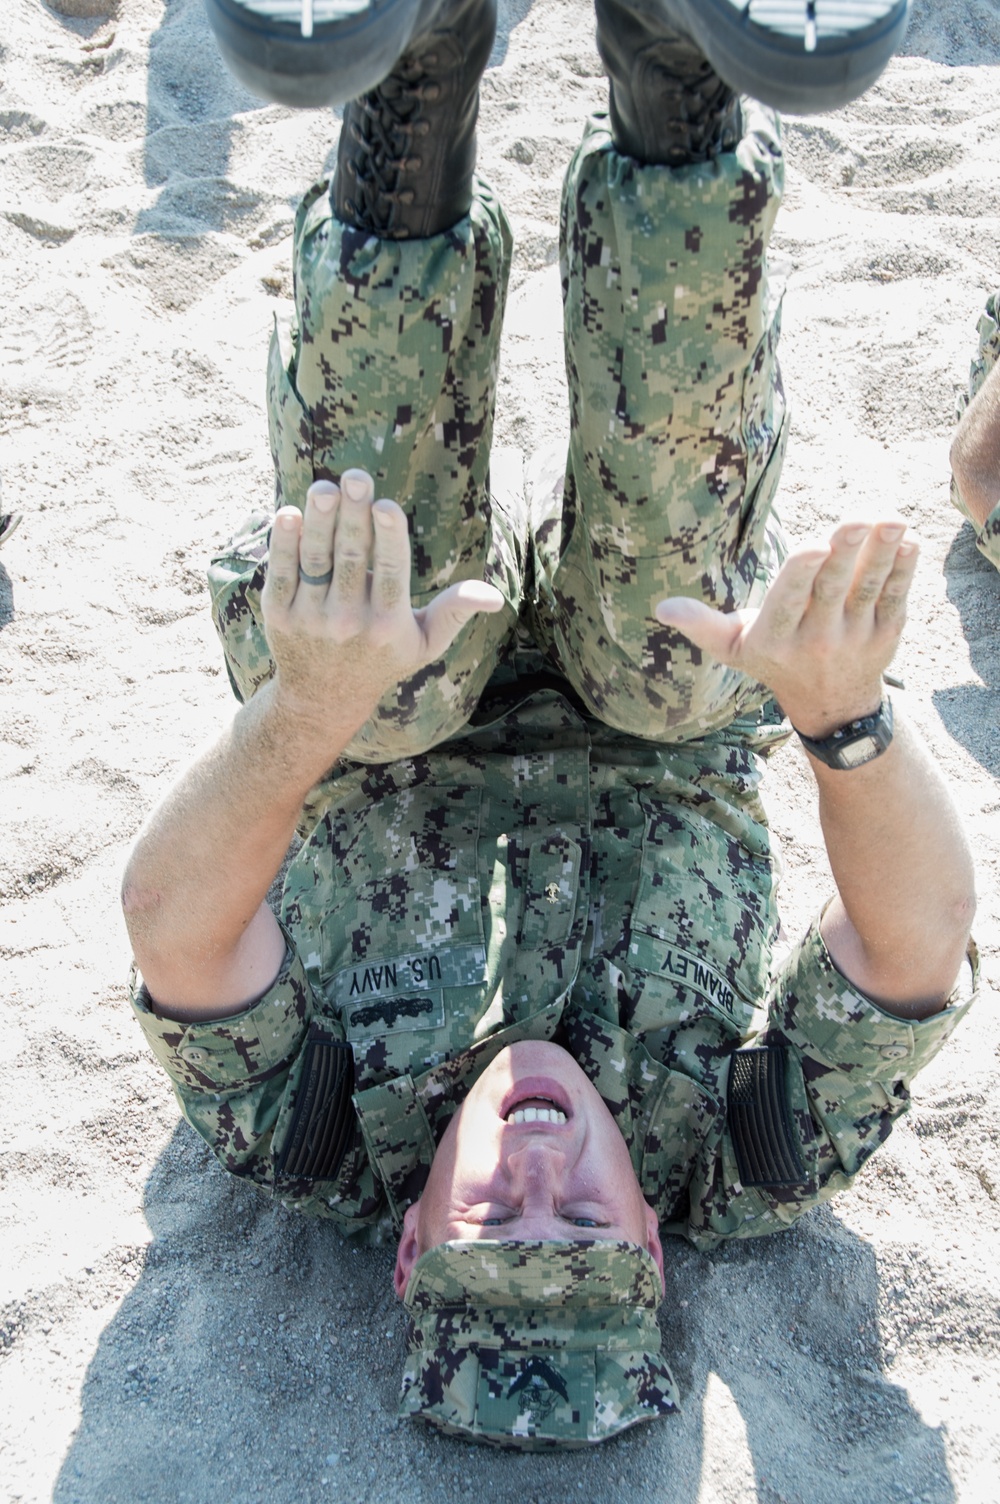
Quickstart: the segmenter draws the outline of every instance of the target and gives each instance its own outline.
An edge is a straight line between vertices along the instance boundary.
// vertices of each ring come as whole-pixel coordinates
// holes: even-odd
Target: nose
[[[515,1188],[527,1197],[533,1192],[549,1192],[559,1184],[566,1171],[567,1159],[564,1151],[542,1135],[526,1139],[524,1143],[510,1153],[507,1158],[507,1169]]]

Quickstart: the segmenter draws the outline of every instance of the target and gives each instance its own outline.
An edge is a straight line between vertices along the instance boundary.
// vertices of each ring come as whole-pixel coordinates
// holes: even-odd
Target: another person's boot
[[[595,0],[598,48],[609,76],[609,113],[615,149],[645,164],[680,166],[709,159],[734,148],[741,135],[740,103],[734,90],[719,77],[694,41],[663,22],[660,6],[638,0]]]
[[[205,0],[207,15],[221,53],[232,73],[250,92],[268,101],[299,108],[338,106],[370,90],[386,78],[414,40],[433,27],[443,0]]]
[[[812,113],[839,108],[865,91],[878,77],[904,38],[910,0],[637,0],[636,8],[692,39],[717,74],[737,90],[787,112]],[[373,88],[386,77],[412,42],[430,27],[441,0],[205,0],[209,20],[229,69],[254,93],[268,100],[299,107],[338,105]]]
[[[345,105],[332,193],[333,210],[340,221],[388,239],[422,238],[443,232],[469,213],[475,164],[479,85],[491,51],[496,27],[496,0],[441,0],[430,28],[418,37],[379,86]]]
[[[784,112],[811,114],[840,108],[864,92],[878,77],[904,39],[911,0],[636,0],[633,11],[689,37],[717,74],[736,90]]]

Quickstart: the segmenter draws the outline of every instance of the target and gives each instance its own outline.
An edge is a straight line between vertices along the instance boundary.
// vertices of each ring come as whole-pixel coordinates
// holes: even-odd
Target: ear
[[[662,1290],[665,1294],[664,1264],[663,1252],[659,1232],[657,1215],[649,1204],[645,1202],[646,1232],[646,1243],[647,1249],[653,1258],[659,1271]]]
[[[397,1296],[402,1299],[405,1293],[411,1272],[420,1255],[419,1240],[419,1216],[420,1200],[408,1206],[404,1215],[403,1230],[398,1247],[396,1264],[394,1274],[394,1285]]]

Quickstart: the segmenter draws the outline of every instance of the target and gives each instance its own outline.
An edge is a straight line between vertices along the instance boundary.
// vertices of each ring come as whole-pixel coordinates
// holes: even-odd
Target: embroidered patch
[[[668,978],[704,998],[710,1007],[730,1021],[740,1022],[749,1010],[749,1005],[724,974],[702,957],[637,933],[633,938],[630,950],[637,963],[644,969]]]
[[[314,1023],[304,1049],[304,1062],[294,1112],[277,1166],[278,1174],[300,1179],[321,1180],[335,1179],[354,1131],[355,1117],[352,1101],[354,1082],[353,1054],[349,1043],[329,1037]]]
[[[486,955],[483,945],[456,945],[381,961],[372,961],[340,970],[330,980],[326,993],[338,1009],[345,1010],[363,1002],[409,994],[425,990],[479,985],[486,979]]]
[[[807,1177],[793,1132],[785,1085],[786,1055],[784,1046],[742,1048],[732,1055],[729,1079],[727,1115],[741,1183],[748,1187],[787,1186],[805,1184]]]

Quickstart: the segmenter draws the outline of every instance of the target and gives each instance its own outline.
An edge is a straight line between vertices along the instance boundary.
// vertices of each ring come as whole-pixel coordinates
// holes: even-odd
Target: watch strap
[[[794,728],[802,743],[811,754],[826,765],[834,769],[847,770],[860,766],[881,756],[891,743],[893,735],[893,717],[891,700],[886,696],[874,714],[850,721],[824,738],[811,738]]]

